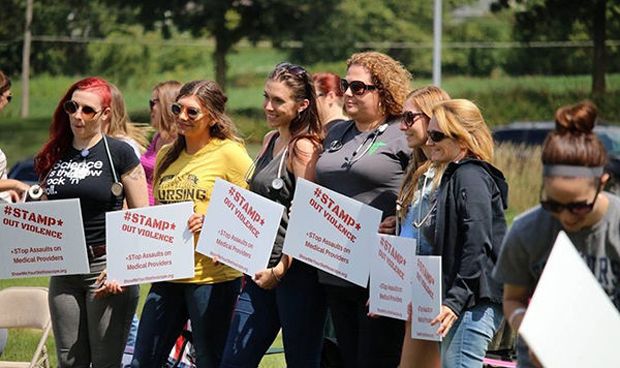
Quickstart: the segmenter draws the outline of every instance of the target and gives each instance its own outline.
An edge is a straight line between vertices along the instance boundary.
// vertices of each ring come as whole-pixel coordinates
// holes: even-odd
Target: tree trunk
[[[216,37],[216,46],[215,51],[213,56],[215,64],[215,77],[216,81],[221,88],[225,91],[226,89],[226,80],[228,65],[226,59],[227,54],[231,48],[230,44]]]
[[[606,87],[605,77],[607,64],[607,52],[605,43],[606,41],[606,0],[597,0],[594,5],[593,30],[593,39],[594,43],[593,58],[592,81],[592,95],[601,95],[605,93]]]

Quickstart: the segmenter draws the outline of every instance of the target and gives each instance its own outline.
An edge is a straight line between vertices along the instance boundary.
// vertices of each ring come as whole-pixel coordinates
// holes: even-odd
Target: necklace
[[[85,148],[80,151],[80,155],[82,158],[86,158],[89,154],[90,152],[88,148]]]

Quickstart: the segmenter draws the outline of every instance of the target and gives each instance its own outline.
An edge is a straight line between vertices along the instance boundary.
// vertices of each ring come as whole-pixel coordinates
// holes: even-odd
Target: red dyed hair
[[[70,126],[70,122],[68,114],[63,110],[63,104],[70,99],[76,90],[87,91],[98,95],[101,99],[102,108],[110,107],[111,101],[111,91],[108,82],[101,78],[97,77],[88,77],[73,84],[68,90],[62,98],[55,109],[49,131],[49,139],[35,158],[35,169],[39,177],[43,178],[57,161],[65,154],[72,144],[73,136]]]
[[[321,72],[313,74],[313,80],[315,85],[320,93],[326,94],[331,91],[335,93],[338,97],[342,97],[344,94],[340,87],[340,77],[334,73],[328,72]]]

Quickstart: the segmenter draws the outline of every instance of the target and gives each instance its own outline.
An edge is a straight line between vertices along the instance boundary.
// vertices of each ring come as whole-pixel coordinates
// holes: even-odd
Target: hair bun
[[[556,112],[555,116],[556,130],[559,133],[588,134],[592,132],[597,118],[597,107],[590,101],[584,101],[577,104],[560,107]]]

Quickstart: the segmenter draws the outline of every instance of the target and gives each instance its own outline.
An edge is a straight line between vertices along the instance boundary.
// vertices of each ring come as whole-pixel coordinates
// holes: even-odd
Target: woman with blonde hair
[[[166,144],[172,143],[177,137],[177,126],[175,120],[175,116],[172,111],[171,107],[179,93],[182,84],[177,81],[168,81],[157,84],[153,89],[151,98],[149,101],[151,125],[156,131],[146,151],[141,157],[141,161],[146,173],[150,205],[154,205],[153,190],[153,178],[157,152]]]
[[[478,107],[470,101],[461,99],[440,102],[433,107],[428,129],[427,153],[439,182],[434,202],[419,230],[431,246],[432,254],[442,256],[442,304],[440,312],[430,323],[438,326],[437,333],[444,337],[440,345],[442,367],[481,367],[488,345],[498,328],[503,316],[501,305],[502,287],[490,275],[497,259],[506,229],[504,211],[507,206],[508,186],[501,171],[491,165],[493,154],[493,139]],[[425,354],[435,354],[435,359],[424,360],[438,365],[438,349]]]
[[[122,93],[116,85],[109,83],[112,95],[111,110],[111,115],[109,120],[104,127],[105,134],[123,141],[127,143],[133,148],[136,155],[139,158],[148,143],[147,134],[147,129],[137,126],[130,120]]]
[[[428,138],[427,131],[433,108],[437,103],[450,99],[449,95],[439,87],[427,86],[415,90],[408,95],[403,107],[403,116],[400,127],[406,137],[408,146],[413,150],[412,157],[399,193],[396,210],[397,224],[397,234],[402,237],[415,238],[417,248],[411,251],[417,255],[432,255],[432,246],[421,234],[419,229],[424,223],[435,199],[435,191],[438,180],[435,180],[435,171],[427,157],[427,149],[425,145]],[[424,340],[415,340],[411,338],[411,318],[406,322],[400,366],[408,367],[415,363],[423,367],[427,366],[432,362],[438,363],[439,359],[438,354],[428,354],[429,351],[436,350],[436,343]]]
[[[411,75],[400,63],[388,56],[377,52],[364,52],[352,55],[347,62],[347,74],[341,81],[346,113],[352,120],[338,122],[330,128],[324,141],[324,150],[317,163],[316,183],[381,210],[383,219],[394,215],[397,193],[412,152],[398,126],[405,99],[410,91]],[[385,317],[368,317],[368,289],[353,284],[334,275],[319,270],[319,281],[325,285],[328,303],[345,367],[395,367],[399,361],[404,325],[402,321]],[[394,225],[380,227],[379,231],[394,234]]]

